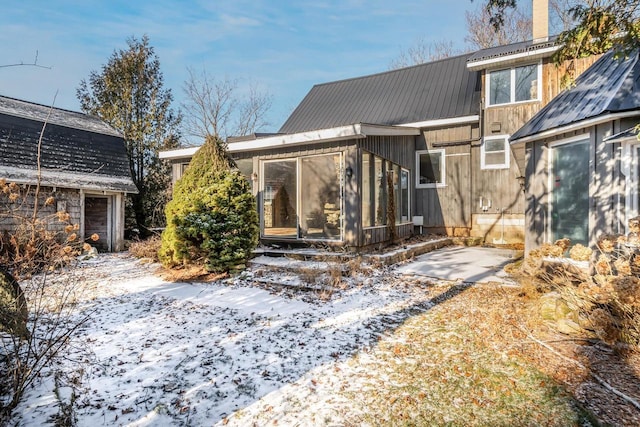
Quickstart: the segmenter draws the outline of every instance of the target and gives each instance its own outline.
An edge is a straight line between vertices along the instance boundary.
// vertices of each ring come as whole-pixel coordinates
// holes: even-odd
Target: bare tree
[[[219,80],[207,73],[204,69],[199,73],[188,67],[188,78],[183,87],[187,99],[182,105],[185,116],[186,132],[193,136],[204,139],[209,136],[224,139],[231,135],[245,135],[259,130],[269,125],[266,116],[272,104],[272,95],[267,92],[261,92],[255,84],[250,85],[246,97],[241,97],[238,93],[238,81],[227,78]]]
[[[464,39],[472,50],[483,49],[527,40],[531,38],[531,32],[532,28],[531,19],[517,9],[509,9],[504,18],[504,25],[496,29],[491,23],[492,14],[483,5],[479,5],[476,11],[472,12],[465,12],[467,24],[467,35]]]
[[[455,48],[453,41],[441,40],[430,42],[424,38],[420,38],[411,46],[405,50],[401,51],[399,55],[389,63],[389,69],[397,69],[442,59],[459,54],[465,53],[461,50]]]
[[[568,30],[575,26],[577,23],[572,9],[576,7],[581,2],[578,0],[549,0],[550,24],[551,32],[557,34]]]

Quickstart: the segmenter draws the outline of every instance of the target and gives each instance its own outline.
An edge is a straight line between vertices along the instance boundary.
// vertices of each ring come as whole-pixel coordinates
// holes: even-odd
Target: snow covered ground
[[[169,283],[153,273],[159,266],[141,262],[125,254],[109,254],[80,264],[80,274],[87,279],[79,314],[91,312],[91,318],[77,335],[69,361],[58,368],[75,380],[72,385],[55,390],[53,372],[46,373],[38,384],[28,391],[23,402],[16,410],[16,423],[25,426],[47,425],[62,403],[67,405],[74,394],[77,420],[79,426],[122,425],[140,426],[209,425],[325,425],[340,424],[341,415],[349,410],[349,402],[338,392],[347,381],[351,385],[366,373],[358,372],[358,365],[348,362],[352,356],[366,357],[368,350],[408,316],[428,309],[430,305],[426,292],[421,292],[421,279],[409,282],[391,269],[376,270],[372,273],[363,272],[342,280],[342,289],[329,296],[326,292],[266,286],[265,282],[278,282],[278,275],[255,267],[239,278],[213,283]]]

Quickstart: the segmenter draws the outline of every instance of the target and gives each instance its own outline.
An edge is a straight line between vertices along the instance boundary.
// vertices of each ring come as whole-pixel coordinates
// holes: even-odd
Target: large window
[[[247,159],[236,159],[235,162],[238,169],[242,175],[246,178],[249,183],[252,191],[253,189],[253,161],[252,157]]]
[[[498,136],[485,137],[481,146],[481,169],[502,169],[509,168],[510,153],[507,134]]]
[[[300,226],[300,233],[303,238],[327,240],[341,239],[342,224],[341,205],[341,184],[342,162],[340,154],[334,154],[300,158],[301,211]]]
[[[388,222],[388,213],[387,209],[389,201],[393,198],[395,208],[396,224],[403,223],[409,221],[410,214],[409,187],[409,171],[401,168],[398,164],[385,160],[365,151],[362,156],[362,178],[361,182],[362,194],[362,227],[383,226]],[[392,180],[389,188],[388,179]]]
[[[541,67],[539,63],[502,70],[487,72],[487,92],[488,106],[511,103],[531,101],[540,99],[540,71]]]
[[[297,160],[292,160],[267,161],[263,163],[263,195],[262,199],[263,235],[267,236],[278,237],[296,238],[298,218],[297,209]]]
[[[369,153],[363,153],[362,162],[362,224],[363,227],[371,227],[373,224],[373,209],[375,205],[375,202],[372,196],[373,192],[372,187],[374,179],[373,172],[373,155]]]
[[[445,186],[445,152],[442,148],[435,150],[421,150],[416,152],[416,188],[432,188]]]
[[[264,237],[294,238],[320,240],[341,240],[343,225],[342,204],[342,154],[334,154],[302,157],[294,159],[272,160],[262,162],[262,232]]]
[[[569,238],[573,244],[577,243],[588,244],[589,200],[589,162],[590,148],[588,139],[578,140],[578,141],[555,146],[551,149],[552,154],[551,175],[552,182],[551,219],[551,241],[563,238]]]

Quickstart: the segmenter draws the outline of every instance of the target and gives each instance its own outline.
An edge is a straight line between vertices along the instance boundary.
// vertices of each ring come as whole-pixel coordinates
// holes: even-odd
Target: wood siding
[[[563,90],[567,87],[563,85],[563,81],[569,82],[576,78],[589,68],[594,62],[603,55],[594,55],[584,58],[579,58],[572,61],[566,61],[561,66],[556,66],[550,58],[543,61],[542,78],[543,85],[542,96],[542,107],[548,103]]]
[[[477,123],[465,125],[430,129],[424,130],[421,136],[417,138],[415,150],[445,149],[445,186],[438,188],[416,188],[413,202],[414,214],[423,216],[425,229],[430,232],[436,232],[454,235],[468,235],[471,225],[472,200],[471,193],[471,176],[473,166],[471,162],[471,143],[479,138],[479,131]],[[412,177],[412,187],[415,187],[416,178],[414,173]],[[412,161],[416,163],[415,152]]]
[[[38,203],[38,217],[46,222],[47,230],[56,232],[63,231],[67,223],[60,222],[55,214],[58,210],[67,212],[70,216],[69,222],[73,224],[79,224],[81,217],[81,207],[80,194],[78,190],[53,188],[51,187],[42,187],[39,192]],[[19,198],[16,203],[7,204],[8,209],[4,209],[0,215],[0,232],[11,232],[20,222],[19,218],[27,217],[28,218],[32,217],[35,197],[36,186],[20,186],[22,189],[23,198]],[[50,197],[54,197],[54,203],[46,206],[45,201]]]
[[[473,174],[472,178],[473,194],[474,235],[489,241],[493,239],[502,239],[505,233],[509,242],[522,240],[523,228],[518,225],[509,226],[503,235],[501,226],[502,212],[511,217],[523,219],[532,220],[533,216],[537,217],[535,228],[539,226],[541,221],[546,221],[545,205],[533,195],[546,190],[546,183],[535,182],[531,190],[535,192],[525,196],[518,181],[518,177],[528,175],[534,171],[546,177],[546,172],[538,169],[540,161],[546,164],[545,154],[542,148],[523,144],[511,146],[509,169],[481,169],[481,141],[472,146]],[[574,78],[578,76],[597,60],[599,55],[575,60],[557,68],[550,58],[543,59],[541,74],[542,84],[541,100],[521,103],[485,107],[482,119],[482,137],[495,135],[511,135],[528,121],[563,89],[563,80],[568,68]],[[491,200],[491,208],[485,212],[481,209],[480,198]],[[486,98],[486,71],[482,79],[483,85],[482,91],[483,105],[487,105]],[[478,226],[478,221],[487,222],[494,221],[495,226],[488,229]],[[532,239],[534,234],[530,229],[524,232],[525,240]]]
[[[526,188],[526,226],[525,245],[527,252],[549,241],[551,226],[550,214],[551,208],[551,196],[553,189],[550,185],[549,175],[551,160],[552,145],[557,142],[587,134],[589,135],[589,212],[575,212],[575,215],[589,215],[589,244],[594,247],[600,234],[620,233],[624,231],[624,223],[619,214],[624,212],[624,190],[623,177],[621,172],[619,144],[604,143],[603,138],[629,128],[631,122],[622,123],[618,120],[592,126],[573,132],[526,144],[526,173],[528,178]]]

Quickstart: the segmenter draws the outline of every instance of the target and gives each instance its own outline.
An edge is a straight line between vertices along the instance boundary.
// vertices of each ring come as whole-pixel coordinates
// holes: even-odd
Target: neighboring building
[[[640,62],[637,50],[626,58],[617,58],[613,51],[604,55],[575,81],[575,86],[555,98],[511,137],[511,143],[515,150],[522,153],[526,172],[526,246],[528,250],[563,237],[569,238],[575,243],[594,245],[599,235],[610,233],[628,233],[627,226],[628,220],[639,215],[640,196],[638,182],[640,171],[640,145],[635,127],[640,121]]]
[[[565,68],[554,66],[550,58],[559,47],[547,35],[548,14],[545,1],[534,0],[534,40],[508,45],[383,73],[313,86],[276,135],[230,139],[228,148],[239,167],[251,180],[258,201],[263,241],[292,241],[337,243],[356,248],[389,241],[391,229],[387,224],[390,195],[394,198],[396,236],[405,237],[416,232],[479,237],[489,243],[522,243],[525,239],[525,154],[523,145],[509,145],[509,137],[561,92]],[[197,147],[160,153],[173,163],[173,178],[177,180]],[[572,75],[579,75],[598,58],[592,57],[572,62]]]
[[[99,241],[90,243],[104,251],[116,251],[124,249],[124,195],[138,192],[131,178],[128,158],[123,138],[118,132],[98,118],[79,113],[0,96],[0,179],[26,186],[36,186],[40,174],[41,215],[52,215],[59,211],[65,211],[71,215],[71,222],[79,224],[79,235],[87,240],[94,233],[100,236]],[[0,217],[0,232],[9,231],[14,225],[11,219]],[[44,206],[43,200],[53,195],[55,201],[54,205]],[[21,208],[27,213],[34,209],[32,204]]]

